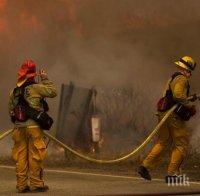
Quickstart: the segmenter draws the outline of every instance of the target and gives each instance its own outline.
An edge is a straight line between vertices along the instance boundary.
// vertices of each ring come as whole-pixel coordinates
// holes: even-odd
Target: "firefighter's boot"
[[[151,176],[148,170],[147,171],[147,167],[146,169],[145,167],[141,165],[138,170],[138,172],[142,178],[143,178],[147,180],[151,181]]]
[[[20,189],[19,188],[18,193],[25,193],[30,192],[30,188],[31,187],[27,186],[23,189]]]
[[[42,187],[37,187],[34,189],[30,191],[33,192],[35,193],[38,192],[47,192],[49,189],[50,188],[46,185]]]

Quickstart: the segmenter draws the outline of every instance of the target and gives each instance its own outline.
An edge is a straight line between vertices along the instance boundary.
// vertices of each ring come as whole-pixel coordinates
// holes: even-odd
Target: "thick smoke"
[[[47,69],[50,78],[55,81],[58,88],[60,88],[61,83],[67,83],[71,80],[77,84],[83,86],[90,87],[94,85],[98,86],[115,87],[121,86],[139,88],[144,96],[148,96],[150,110],[149,115],[152,111],[155,103],[161,93],[165,82],[174,70],[173,61],[184,55],[190,55],[199,63],[200,44],[199,40],[200,28],[200,14],[199,10],[200,2],[197,0],[177,0],[176,3],[172,0],[165,1],[153,0],[83,0],[47,0],[49,1],[21,0],[16,1],[8,0],[0,0],[0,51],[1,55],[0,62],[1,69],[0,76],[1,81],[0,90],[0,107],[2,113],[0,123],[2,129],[6,129],[11,126],[7,113],[7,103],[9,91],[15,85],[17,70],[24,59],[31,58],[36,61],[39,66]],[[200,92],[199,79],[200,68],[198,66],[191,80],[192,90],[195,92]],[[55,112],[57,112],[59,97],[57,100],[51,102]],[[148,107],[144,98],[144,107]],[[194,123],[198,125],[197,118]]]

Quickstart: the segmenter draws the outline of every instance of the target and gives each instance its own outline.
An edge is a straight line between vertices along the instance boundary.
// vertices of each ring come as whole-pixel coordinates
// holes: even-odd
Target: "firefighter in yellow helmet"
[[[157,105],[158,115],[160,121],[166,113],[173,105],[178,103],[179,105],[178,109],[172,114],[164,124],[159,131],[157,141],[146,158],[143,161],[141,166],[139,167],[138,172],[143,178],[147,180],[151,180],[151,176],[149,170],[153,169],[158,163],[162,155],[162,153],[167,146],[171,144],[171,141],[173,141],[173,147],[170,162],[168,166],[168,173],[165,179],[167,183],[178,182],[182,180],[183,178],[181,174],[180,168],[187,151],[189,140],[189,132],[186,126],[186,122],[192,116],[196,113],[195,106],[190,104],[187,99],[189,95],[189,88],[190,88],[188,79],[191,75],[191,72],[195,69],[196,65],[195,61],[189,56],[185,56],[175,63],[177,66],[177,72],[173,74],[169,81],[167,83],[163,96],[159,101]],[[193,95],[192,101],[196,100],[198,96]]]
[[[14,131],[12,137],[14,141],[14,146],[12,150],[13,159],[16,163],[17,188],[19,193],[23,193],[31,191],[34,192],[43,192],[49,189],[47,185],[44,185],[43,174],[43,161],[45,157],[46,153],[46,146],[43,137],[43,129],[49,129],[53,122],[52,118],[47,114],[48,106],[44,98],[52,98],[56,96],[56,90],[54,84],[49,80],[45,71],[41,70],[39,74],[41,82],[37,83],[35,80],[36,74],[36,64],[31,60],[26,60],[22,65],[18,73],[17,85],[12,91],[10,95],[9,104],[9,111],[11,119],[14,124]]]

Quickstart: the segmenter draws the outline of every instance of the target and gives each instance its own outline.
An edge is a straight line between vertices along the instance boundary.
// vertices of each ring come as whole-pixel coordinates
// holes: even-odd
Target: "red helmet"
[[[18,72],[17,86],[20,86],[24,84],[28,79],[30,80],[34,80],[34,78],[37,74],[36,73],[36,65],[34,61],[30,60],[26,60],[21,66],[21,67]]]

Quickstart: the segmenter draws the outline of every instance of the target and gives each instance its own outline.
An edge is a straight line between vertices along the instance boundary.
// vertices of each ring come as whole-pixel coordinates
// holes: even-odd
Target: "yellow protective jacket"
[[[47,76],[43,75],[41,77],[41,82],[39,83],[33,84],[26,87],[25,88],[25,93],[24,97],[31,107],[38,110],[39,111],[43,111],[43,108],[41,100],[43,98],[54,98],[57,94],[55,86],[52,81],[49,80]],[[18,102],[18,98],[14,98],[13,91],[10,93],[9,106],[9,113],[11,114]],[[20,122],[16,121],[15,123],[15,127],[23,127],[39,125],[34,121],[35,120],[29,119],[25,122]]]
[[[168,90],[170,86],[173,96],[174,100],[178,103],[185,104],[183,105],[188,105],[189,101],[187,99],[189,95],[189,91],[190,85],[189,87],[189,82],[186,76],[182,75],[177,75],[171,82],[171,79],[168,81],[166,87],[164,91],[163,96],[167,95],[166,94],[167,88]]]

